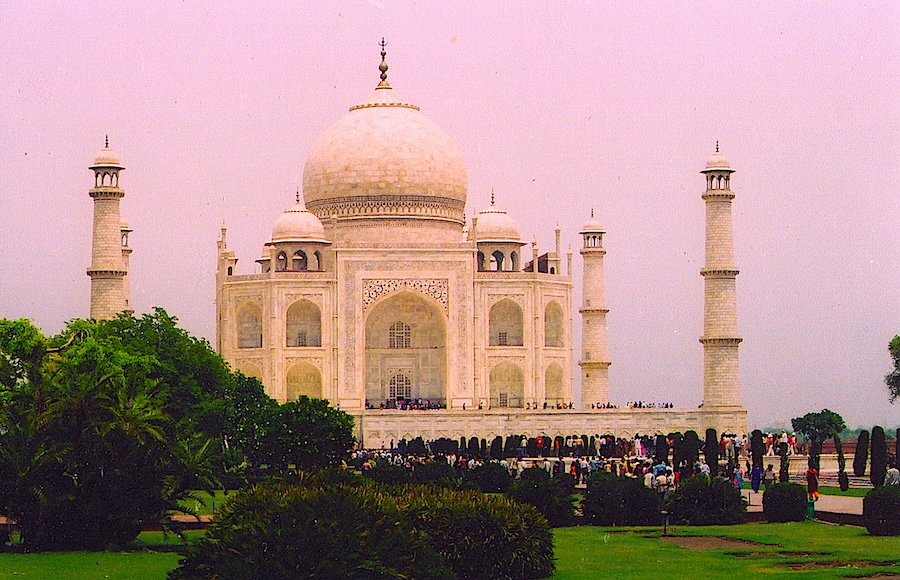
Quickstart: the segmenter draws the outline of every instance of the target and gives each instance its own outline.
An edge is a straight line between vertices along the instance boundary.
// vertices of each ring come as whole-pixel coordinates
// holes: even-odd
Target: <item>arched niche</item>
[[[552,362],[547,368],[545,372],[545,399],[548,404],[554,406],[558,403],[565,403],[563,392],[563,387],[564,373],[562,368],[557,362]]]
[[[262,370],[259,365],[252,361],[239,361],[236,366],[238,370],[246,376],[255,378],[262,383]]]
[[[445,403],[447,388],[447,324],[445,316],[437,304],[421,294],[411,291],[399,291],[381,300],[371,307],[365,320],[365,366],[366,398],[369,405],[376,407],[395,399],[399,387],[413,399],[423,399],[433,403]],[[395,386],[394,393],[395,397],[391,397],[391,380]],[[410,383],[407,392],[403,383],[407,378]],[[396,378],[402,374],[405,378]]]
[[[237,348],[262,348],[262,314],[260,308],[253,304],[248,303],[240,306],[237,310]]]
[[[511,299],[502,299],[492,306],[489,313],[489,346],[522,346],[524,337],[523,312],[522,308]]]
[[[519,366],[510,362],[501,362],[492,368],[490,372],[490,408],[519,408],[524,407],[524,370]]]
[[[564,347],[565,333],[564,313],[562,308],[557,301],[552,301],[545,307],[544,320],[544,347]]]
[[[309,300],[303,299],[292,304],[287,311],[286,322],[286,347],[321,347],[321,313],[319,307]]]
[[[323,398],[322,393],[322,377],[320,372],[316,367],[309,363],[301,362],[291,367],[288,371],[286,378],[286,397],[287,401],[293,401],[298,399],[302,395],[312,398]]]
[[[308,270],[308,259],[306,253],[301,250],[296,250],[292,256],[291,269],[293,271],[304,271]]]

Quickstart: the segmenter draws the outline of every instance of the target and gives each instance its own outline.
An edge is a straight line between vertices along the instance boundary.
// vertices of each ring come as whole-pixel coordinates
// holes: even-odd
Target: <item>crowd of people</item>
[[[626,409],[640,409],[644,408],[649,409],[663,409],[674,408],[674,404],[670,402],[663,402],[665,403],[657,402],[633,401],[626,403]]]

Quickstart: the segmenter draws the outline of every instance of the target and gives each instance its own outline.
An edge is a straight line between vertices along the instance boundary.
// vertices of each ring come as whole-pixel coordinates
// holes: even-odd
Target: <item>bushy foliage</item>
[[[668,508],[672,522],[687,525],[726,525],[742,523],[746,520],[746,504],[739,491],[731,482],[719,477],[700,477],[691,477],[682,483],[673,494],[668,504]]]
[[[820,459],[822,443],[845,429],[846,425],[842,417],[838,414],[826,408],[819,412],[808,413],[801,417],[793,418],[791,422],[793,430],[804,435],[809,442],[808,463],[811,468],[820,469]]]
[[[574,492],[574,480],[570,474],[561,474],[551,478],[550,474],[540,468],[527,468],[521,473],[520,478],[510,486],[507,495],[515,501],[533,506],[545,517],[552,527],[562,527],[574,525],[574,505],[572,496]]]
[[[368,578],[477,579],[545,578],[553,573],[552,540],[547,523],[533,508],[475,492],[456,492],[435,487],[366,485],[305,488],[270,482],[238,493],[225,504],[203,540],[190,548],[180,567],[171,573],[169,578]]]
[[[412,482],[417,484],[426,485],[432,485],[448,487],[456,487],[459,479],[454,469],[445,461],[430,461],[415,464],[412,473]]]
[[[883,486],[887,469],[887,450],[886,435],[884,429],[880,426],[876,426],[872,428],[871,445],[871,457],[870,480],[874,487]]]
[[[892,403],[900,397],[900,335],[896,335],[890,342],[888,346],[888,350],[892,359],[893,366],[893,370],[885,376],[885,382],[889,390],[890,403]],[[900,457],[900,444],[898,444],[898,457]],[[897,440],[900,441],[900,436]]]
[[[47,339],[28,321],[0,320],[0,420],[0,512],[17,522],[28,550],[99,549],[132,541],[145,525],[170,524],[169,515],[191,498],[195,490],[210,491],[226,479],[240,480],[245,470],[268,466],[307,468],[330,464],[346,456],[353,442],[352,417],[329,407],[324,401],[306,399],[280,406],[266,395],[258,381],[233,373],[206,341],[193,338],[160,308],[139,318],[122,314],[110,321],[74,320],[57,336]]]
[[[686,462],[690,466],[699,461],[699,452],[701,445],[698,434],[693,430],[689,430],[685,432],[682,443],[683,449],[683,457]]]
[[[767,521],[774,522],[804,521],[806,517],[807,501],[807,493],[803,486],[792,483],[777,483],[767,488],[763,495],[763,513]]]
[[[582,506],[586,518],[591,525],[610,526],[624,526],[657,525],[662,521],[661,511],[662,505],[658,495],[655,491],[643,485],[642,481],[633,478],[619,477],[611,473],[601,471],[593,474],[587,479],[587,488]]]
[[[839,434],[835,434],[833,438],[837,457],[839,471],[838,478],[840,489],[845,492],[849,489],[849,478],[845,470],[846,468],[846,462],[843,447],[842,440]]]
[[[866,430],[862,430],[858,436],[855,451],[853,465],[854,476],[861,477],[865,474],[866,466],[868,460],[869,432]]]
[[[510,474],[509,471],[497,462],[487,462],[470,471],[469,474],[471,478],[482,493],[505,493],[513,482],[513,478]]]
[[[406,484],[412,482],[412,475],[410,471],[403,466],[394,464],[389,462],[379,461],[365,474],[377,483],[395,485]]]
[[[900,535],[900,486],[881,486],[867,493],[863,502],[863,514],[867,530],[870,534],[880,536],[893,536]]]

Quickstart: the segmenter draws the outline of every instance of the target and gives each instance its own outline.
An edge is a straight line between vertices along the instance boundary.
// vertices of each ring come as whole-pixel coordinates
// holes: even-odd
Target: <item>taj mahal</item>
[[[731,165],[718,148],[705,165],[706,263],[700,272],[705,284],[702,404],[696,408],[619,408],[609,404],[616,387],[610,384],[604,273],[604,228],[587,205],[581,229],[582,304],[573,305],[573,252],[560,250],[561,227],[556,226],[555,246],[546,250],[522,239],[517,222],[495,201],[466,219],[467,174],[461,153],[447,133],[396,92],[387,80],[386,54],[382,44],[380,81],[371,93],[328,128],[311,144],[295,201],[276,220],[250,275],[236,273],[237,255],[227,247],[227,231],[223,225],[217,243],[215,348],[232,367],[260,380],[271,397],[283,402],[305,395],[324,399],[355,417],[358,438],[364,447],[380,447],[403,438],[486,438],[514,434],[540,435],[613,434],[620,437],[713,427],[721,432],[747,433],[747,410],[741,406],[735,283],[738,273],[733,260]],[[120,158],[106,143],[92,166],[94,211],[91,277],[91,318],[106,318],[130,310],[128,275],[131,231],[121,217]],[[574,333],[581,330],[581,350],[576,359]],[[575,372],[580,373],[580,404],[575,394]]]

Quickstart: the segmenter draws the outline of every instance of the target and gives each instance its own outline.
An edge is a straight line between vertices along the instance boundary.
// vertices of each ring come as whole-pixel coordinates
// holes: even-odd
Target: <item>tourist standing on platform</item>
[[[763,474],[762,478],[762,482],[765,489],[767,489],[776,482],[776,476],[773,470],[773,464],[769,464],[766,470]]]
[[[813,501],[817,501],[819,497],[819,493],[818,486],[819,488],[818,471],[813,467],[809,467],[806,473],[806,477],[808,490],[808,498]]]

